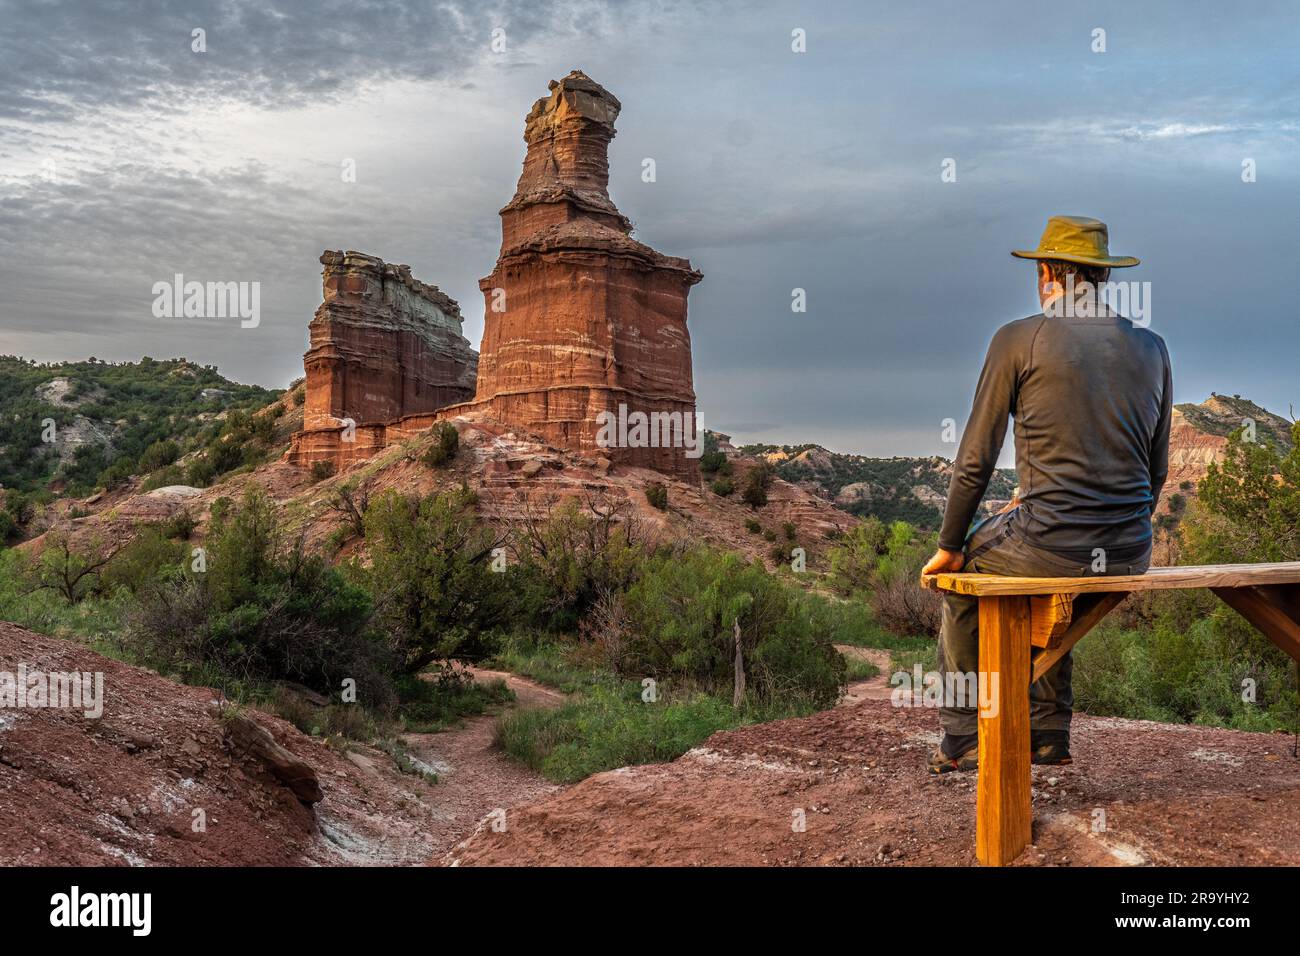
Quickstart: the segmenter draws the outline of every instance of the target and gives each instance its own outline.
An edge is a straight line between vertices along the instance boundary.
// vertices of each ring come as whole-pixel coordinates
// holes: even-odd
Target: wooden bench
[[[1133,591],[1206,587],[1300,663],[1300,562],[1287,563],[1153,568],[1143,575],[1071,578],[1029,578],[967,573],[947,573],[921,577],[923,587],[978,597],[980,684],[994,690],[988,716],[982,711],[979,718],[979,771],[977,793],[977,857],[983,864],[1000,866],[1013,861],[1032,840],[1029,707],[1028,686],[1052,667],[1112,609]],[[996,686],[987,676],[997,674]]]

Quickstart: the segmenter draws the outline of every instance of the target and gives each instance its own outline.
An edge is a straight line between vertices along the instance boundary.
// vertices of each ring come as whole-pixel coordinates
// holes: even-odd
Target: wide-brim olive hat
[[[1094,218],[1058,215],[1050,217],[1036,250],[1013,250],[1011,255],[1027,259],[1049,259],[1109,268],[1123,268],[1139,265],[1140,259],[1130,256],[1113,256],[1108,253],[1108,230],[1106,224]]]

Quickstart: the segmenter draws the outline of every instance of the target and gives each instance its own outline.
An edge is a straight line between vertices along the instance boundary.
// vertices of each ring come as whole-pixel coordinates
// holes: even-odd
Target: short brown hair
[[[1097,288],[1108,279],[1110,271],[1109,267],[1105,267],[1081,264],[1061,260],[1046,259],[1040,260],[1048,269],[1053,280],[1064,286],[1068,275],[1074,274],[1076,287],[1086,282]]]

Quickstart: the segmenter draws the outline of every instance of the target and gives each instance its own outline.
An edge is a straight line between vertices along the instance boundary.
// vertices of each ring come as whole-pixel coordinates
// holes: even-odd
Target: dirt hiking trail
[[[885,650],[865,648],[844,644],[835,644],[834,648],[846,657],[866,661],[877,666],[879,673],[870,679],[850,683],[837,706],[848,706],[867,699],[878,700],[889,700],[893,689],[888,682],[893,668],[891,654]]]
[[[438,733],[405,734],[403,740],[413,757],[439,777],[430,802],[440,823],[431,845],[430,862],[437,863],[460,842],[490,822],[488,817],[496,811],[509,811],[520,804],[545,796],[561,788],[507,757],[495,746],[496,715],[487,714],[466,719],[462,724]],[[479,668],[468,669],[480,683],[500,679],[516,694],[515,708],[524,709],[557,707],[565,700],[565,694],[517,675]]]

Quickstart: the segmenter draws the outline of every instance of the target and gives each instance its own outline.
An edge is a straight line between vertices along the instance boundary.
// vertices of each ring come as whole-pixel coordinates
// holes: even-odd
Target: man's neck
[[[1043,314],[1049,317],[1076,317],[1089,318],[1114,314],[1104,301],[1099,300],[1097,288],[1090,283],[1081,283],[1076,286],[1071,283],[1064,287],[1058,284],[1054,290],[1041,300]]]

